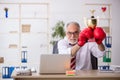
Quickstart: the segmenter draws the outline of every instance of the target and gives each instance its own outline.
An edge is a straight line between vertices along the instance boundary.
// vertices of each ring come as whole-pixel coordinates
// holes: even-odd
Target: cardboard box
[[[4,58],[2,57],[0,57],[0,63],[3,63],[4,62]]]
[[[23,24],[22,27],[22,31],[23,33],[30,32],[30,26],[32,25],[28,24]]]

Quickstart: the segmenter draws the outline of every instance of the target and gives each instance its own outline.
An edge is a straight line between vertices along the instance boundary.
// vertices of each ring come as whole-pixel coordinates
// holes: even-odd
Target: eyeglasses
[[[71,36],[73,34],[74,35],[78,35],[80,33],[77,31],[73,32],[69,32],[68,30],[67,35]]]

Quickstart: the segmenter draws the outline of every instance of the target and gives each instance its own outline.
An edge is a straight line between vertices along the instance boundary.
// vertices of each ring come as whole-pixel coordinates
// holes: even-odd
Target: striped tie
[[[74,57],[71,57],[70,68],[71,70],[75,70],[76,64],[76,56],[72,56]],[[74,46],[75,44],[68,43],[70,44],[68,45]]]
[[[71,58],[71,61],[70,66],[71,70],[74,70],[76,66],[76,56],[75,56]]]

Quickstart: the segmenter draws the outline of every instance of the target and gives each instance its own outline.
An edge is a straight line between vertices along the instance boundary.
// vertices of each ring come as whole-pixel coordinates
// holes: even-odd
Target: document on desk
[[[111,70],[99,70],[99,72],[109,73],[113,73],[115,71]]]
[[[30,69],[25,69],[27,70],[20,70],[15,72],[17,72],[16,75],[19,76],[28,76],[32,75],[32,73]]]

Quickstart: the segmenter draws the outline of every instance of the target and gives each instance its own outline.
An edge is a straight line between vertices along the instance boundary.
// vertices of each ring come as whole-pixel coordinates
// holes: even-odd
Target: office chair
[[[92,68],[93,70],[97,70],[98,68],[98,59],[94,56],[93,56],[91,52],[91,60]],[[56,42],[56,43],[53,47],[53,54],[58,54],[58,49],[57,44],[59,42]]]
[[[98,59],[94,56],[93,56],[91,52],[91,60],[92,68],[93,70],[97,70],[98,68]]]
[[[57,47],[58,41],[54,44],[53,49],[53,54],[58,54],[58,45]]]

